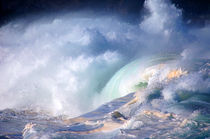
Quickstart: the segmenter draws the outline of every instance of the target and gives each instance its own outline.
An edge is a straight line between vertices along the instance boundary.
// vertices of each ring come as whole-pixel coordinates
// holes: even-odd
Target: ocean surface
[[[210,42],[210,27],[208,23],[202,26],[194,27],[183,23],[182,10],[177,8],[167,0],[146,0],[144,4],[145,14],[138,24],[129,22],[121,19],[115,15],[105,14],[104,16],[82,11],[37,17],[18,18],[0,27],[0,138],[4,139],[39,139],[64,138],[117,139],[140,138],[144,139],[151,138],[158,139],[169,138],[208,139],[210,135]]]

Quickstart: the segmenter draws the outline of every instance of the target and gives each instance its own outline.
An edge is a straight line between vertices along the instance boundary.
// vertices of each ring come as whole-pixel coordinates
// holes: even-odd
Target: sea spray
[[[37,111],[46,111],[56,115],[60,115],[65,114],[74,117],[91,110],[106,102],[118,97],[125,95],[133,91],[130,87],[136,84],[139,80],[139,76],[131,75],[132,67],[128,67],[129,70],[122,74],[128,76],[122,81],[116,80],[115,84],[124,84],[117,87],[122,93],[109,91],[103,91],[109,86],[117,86],[111,83],[114,75],[122,67],[135,59],[139,58],[144,59],[144,56],[150,56],[155,54],[172,53],[178,55],[181,53],[186,58],[192,55],[196,57],[209,57],[209,40],[204,36],[209,36],[210,29],[208,25],[202,28],[191,28],[182,24],[181,19],[181,11],[168,1],[160,0],[146,0],[145,6],[150,12],[141,23],[133,24],[123,21],[116,17],[107,15],[102,17],[92,15],[86,17],[84,13],[58,15],[48,18],[47,15],[40,19],[32,20],[30,18],[24,19],[19,19],[1,27],[0,30],[0,85],[0,95],[1,109],[11,108],[20,109],[33,109]],[[145,66],[143,61],[135,70],[139,71]],[[193,53],[198,50],[199,53]]]

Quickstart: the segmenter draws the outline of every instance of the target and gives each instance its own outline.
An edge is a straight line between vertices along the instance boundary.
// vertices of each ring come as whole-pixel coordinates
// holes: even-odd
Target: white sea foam
[[[144,64],[143,59],[140,67],[131,73],[129,70],[125,73],[120,74],[122,80],[118,80],[114,74],[119,68],[135,57],[142,57],[156,53],[174,53],[179,54],[184,50],[182,54],[186,58],[192,48],[199,46],[200,52],[205,52],[205,56],[198,53],[194,57],[209,57],[209,47],[209,39],[204,36],[209,36],[210,30],[209,26],[199,29],[191,29],[191,31],[185,31],[189,29],[181,24],[181,12],[167,1],[161,0],[147,0],[145,6],[150,12],[140,24],[136,25],[122,21],[117,18],[108,16],[98,17],[86,17],[82,15],[85,13],[55,16],[51,18],[46,17],[32,21],[29,19],[21,19],[12,22],[0,28],[0,100],[1,104],[0,109],[11,108],[22,108],[48,111],[56,115],[62,114],[66,114],[72,117],[91,110],[106,102],[118,97],[125,95],[130,92],[132,86],[138,83],[139,79],[137,74],[144,70]],[[170,90],[170,86],[164,90],[164,97],[169,100],[171,96]],[[105,88],[111,88],[117,84],[117,92],[111,92],[114,91]],[[185,87],[184,82],[178,86]],[[132,65],[127,69],[132,69]]]

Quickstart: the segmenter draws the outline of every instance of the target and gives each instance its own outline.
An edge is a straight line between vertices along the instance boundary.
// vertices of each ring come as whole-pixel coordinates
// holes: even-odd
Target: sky
[[[141,19],[140,17],[146,12],[143,7],[144,3],[144,0],[114,0],[116,1],[108,0],[99,0],[101,1],[95,0],[29,0],[31,1],[25,0],[0,0],[0,23],[3,24],[8,22],[18,17],[23,17],[33,15],[39,15],[39,17],[41,13],[55,13],[63,11],[77,11],[88,10],[100,14],[104,14],[104,12],[107,14],[116,14],[124,19],[130,19],[130,22],[137,22]],[[187,22],[188,19],[194,20],[190,24],[204,24],[206,19],[210,17],[209,15],[210,11],[210,5],[208,0],[199,0],[201,1],[193,0],[171,0],[172,3],[176,5],[177,8],[182,9],[184,18],[185,18]]]

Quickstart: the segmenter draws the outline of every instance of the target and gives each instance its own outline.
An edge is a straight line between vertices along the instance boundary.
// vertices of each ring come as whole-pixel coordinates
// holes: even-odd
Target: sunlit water
[[[82,13],[71,13],[60,16],[48,17],[31,21],[27,19],[21,19],[12,22],[0,28],[0,110],[0,135],[19,138],[30,138],[34,137],[41,138],[62,138],[66,137],[73,138],[100,138],[103,133],[105,138],[150,138],[173,137],[180,138],[196,136],[202,138],[209,137],[209,102],[210,81],[209,64],[209,40],[210,30],[209,25],[199,28],[190,28],[182,23],[181,11],[167,1],[161,0],[147,0],[144,5],[150,12],[140,24],[133,24],[123,21],[113,16],[96,17]],[[108,132],[101,130],[96,132],[95,129],[104,128],[108,120],[114,123]],[[131,92],[138,92],[137,100],[129,105],[125,105],[135,98]],[[113,111],[118,111],[123,119],[113,118]],[[79,116],[85,119],[76,122],[71,119]],[[91,131],[90,134],[80,132]]]

